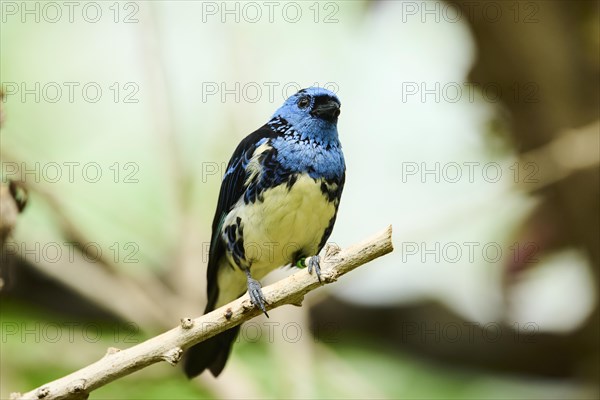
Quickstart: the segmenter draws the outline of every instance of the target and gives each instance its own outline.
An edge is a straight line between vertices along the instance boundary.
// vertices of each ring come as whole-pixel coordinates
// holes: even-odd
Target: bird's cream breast
[[[233,222],[240,217],[243,229],[243,238],[246,260],[250,263],[253,276],[258,280],[274,269],[294,261],[293,257],[300,250],[307,255],[313,255],[317,252],[319,244],[324,232],[335,212],[335,207],[333,203],[329,202],[321,190],[321,180],[315,180],[307,176],[299,176],[293,186],[289,189],[285,184],[263,191],[263,200],[250,204],[244,204],[239,207],[235,207],[226,219],[225,224]]]

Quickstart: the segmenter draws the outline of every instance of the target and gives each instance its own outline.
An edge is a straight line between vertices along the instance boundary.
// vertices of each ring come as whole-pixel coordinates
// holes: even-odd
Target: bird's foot
[[[251,277],[249,272],[247,272],[247,282],[248,292],[251,302],[254,306],[259,308],[268,318],[269,316],[267,312],[265,305],[267,304],[266,300],[262,291],[262,287],[259,281],[256,280]]]
[[[308,266],[308,270],[309,274],[312,274],[313,267],[320,283],[322,282],[321,278],[320,257],[319,255],[316,255],[309,258],[308,263],[306,263],[306,257],[304,257],[300,259],[296,262],[296,266],[299,268],[304,268]]]

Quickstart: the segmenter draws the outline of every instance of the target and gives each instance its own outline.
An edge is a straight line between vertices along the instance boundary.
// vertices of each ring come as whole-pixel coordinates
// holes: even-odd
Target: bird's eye
[[[310,103],[310,101],[308,97],[303,97],[299,99],[297,105],[298,103],[298,107],[302,109],[307,107]]]

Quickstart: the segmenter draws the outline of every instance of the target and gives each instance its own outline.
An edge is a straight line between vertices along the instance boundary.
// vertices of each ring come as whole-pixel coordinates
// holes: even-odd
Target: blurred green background
[[[335,91],[343,102],[339,129],[347,163],[347,181],[331,242],[345,247],[393,224],[395,252],[359,269],[334,284],[309,294],[302,308],[283,307],[246,324],[223,376],[187,381],[179,369],[157,364],[90,394],[95,399],[270,398],[598,398],[599,142],[599,13],[596,1],[456,1],[234,2],[187,1],[85,2],[0,1],[0,80],[3,89],[1,146],[2,182],[20,181],[28,193],[28,204],[18,216],[8,191],[2,191],[2,243],[0,397],[30,390],[99,359],[109,347],[125,348],[178,324],[180,317],[200,315],[205,301],[205,270],[212,218],[225,165],[239,140],[266,122],[277,107],[299,88],[316,85]],[[293,271],[284,268],[266,278],[270,283]]]

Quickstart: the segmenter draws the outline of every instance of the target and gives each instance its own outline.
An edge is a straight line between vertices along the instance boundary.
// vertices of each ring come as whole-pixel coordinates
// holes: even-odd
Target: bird
[[[300,268],[308,267],[308,272],[315,275],[321,281],[320,259],[319,254],[333,230],[345,181],[346,166],[337,128],[341,105],[338,95],[322,87],[310,87],[301,90],[289,97],[264,125],[243,139],[234,151],[223,176],[213,223],[207,270],[207,302],[205,314],[230,302],[248,292],[252,305],[260,309],[268,317],[265,300],[259,280],[276,268],[288,265]],[[207,369],[216,377],[222,372],[240,328],[237,326],[193,346],[186,351],[183,366],[187,378],[193,378]]]

